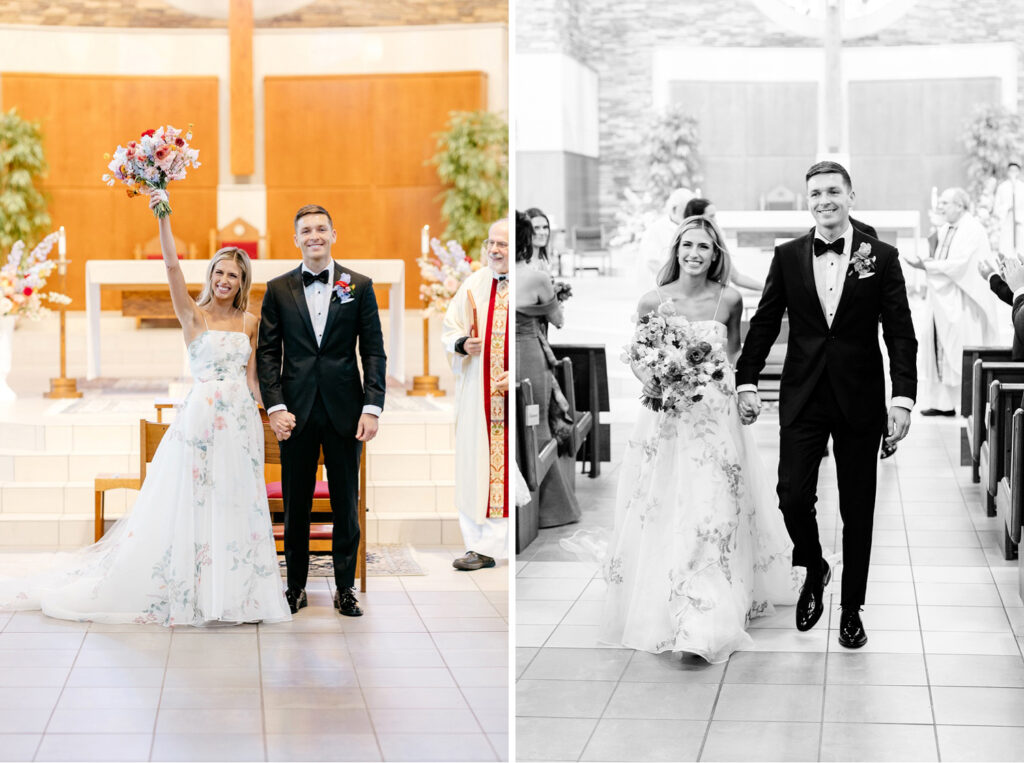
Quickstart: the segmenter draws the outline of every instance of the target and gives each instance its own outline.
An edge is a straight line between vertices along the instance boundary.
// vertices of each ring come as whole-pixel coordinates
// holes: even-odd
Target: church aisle
[[[372,577],[360,599],[366,614],[361,618],[343,618],[332,609],[332,579],[310,578],[309,603],[290,623],[204,629],[130,625],[103,625],[52,620],[36,612],[0,612],[0,761],[113,760],[371,761],[376,760],[508,760],[508,570],[506,566],[460,574],[450,566],[460,547],[419,547],[416,556],[425,576]],[[15,554],[0,554],[1,570],[9,573]]]
[[[755,650],[736,653],[724,666],[599,646],[596,641],[604,583],[596,565],[575,561],[557,542],[581,527],[612,526],[618,458],[631,426],[618,416],[612,426],[613,462],[596,481],[578,476],[576,490],[585,509],[583,523],[544,531],[519,557],[517,572],[517,757],[522,760],[1019,760],[1024,746],[1024,607],[1018,589],[1018,563],[1002,560],[1002,518],[986,518],[979,485],[971,484],[969,468],[960,466],[960,419],[938,421],[914,415],[911,434],[893,459],[881,462],[869,586],[863,616],[870,643],[854,652],[837,645],[839,580],[830,584],[831,603],[818,626],[806,633],[796,631],[792,606],[752,625]],[[819,521],[823,544],[837,549],[841,539],[833,458],[824,459],[819,484]],[[778,460],[778,417],[774,412],[754,425],[764,462],[773,472]]]

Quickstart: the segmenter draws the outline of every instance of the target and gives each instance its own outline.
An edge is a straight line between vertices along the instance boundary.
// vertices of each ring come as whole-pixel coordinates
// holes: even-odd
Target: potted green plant
[[[38,242],[41,236],[50,229],[51,220],[47,210],[46,198],[35,185],[48,168],[44,155],[40,125],[26,121],[18,114],[16,109],[0,114],[0,251],[8,252],[15,242],[22,241],[31,246]]]
[[[441,215],[446,227],[439,239],[458,241],[474,260],[478,258],[490,224],[508,214],[508,124],[502,116],[488,111],[451,111],[447,129],[437,135],[437,153],[428,161],[436,166],[439,179],[445,189],[439,197],[442,201]]]

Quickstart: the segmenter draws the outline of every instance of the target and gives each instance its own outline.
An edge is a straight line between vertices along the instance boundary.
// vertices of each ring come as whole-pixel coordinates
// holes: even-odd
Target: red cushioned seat
[[[282,499],[283,495],[282,490],[282,485],[281,481],[267,482],[266,485],[268,499]],[[317,481],[315,485],[314,498],[320,498],[325,499],[329,498],[328,481]]]
[[[330,524],[311,524],[310,529],[310,540],[332,540],[333,526]],[[275,540],[283,540],[284,536],[284,528],[283,524],[274,524],[273,528]]]

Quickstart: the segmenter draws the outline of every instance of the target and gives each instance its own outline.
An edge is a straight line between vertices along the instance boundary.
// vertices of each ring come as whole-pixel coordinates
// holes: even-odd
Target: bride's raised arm
[[[177,254],[170,223],[170,216],[157,217],[162,256],[166,268],[172,303],[175,314],[185,333],[186,343],[198,334],[204,324],[198,308],[188,291]],[[150,200],[151,208],[161,201],[167,201],[166,193],[153,195]]]

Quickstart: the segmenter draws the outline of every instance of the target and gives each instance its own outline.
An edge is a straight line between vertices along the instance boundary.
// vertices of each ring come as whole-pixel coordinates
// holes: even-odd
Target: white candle
[[[66,254],[66,239],[64,226],[61,226],[59,230],[58,249],[59,259],[64,261]]]
[[[424,225],[421,230],[421,253],[424,255],[428,254],[429,250],[429,225]]]

